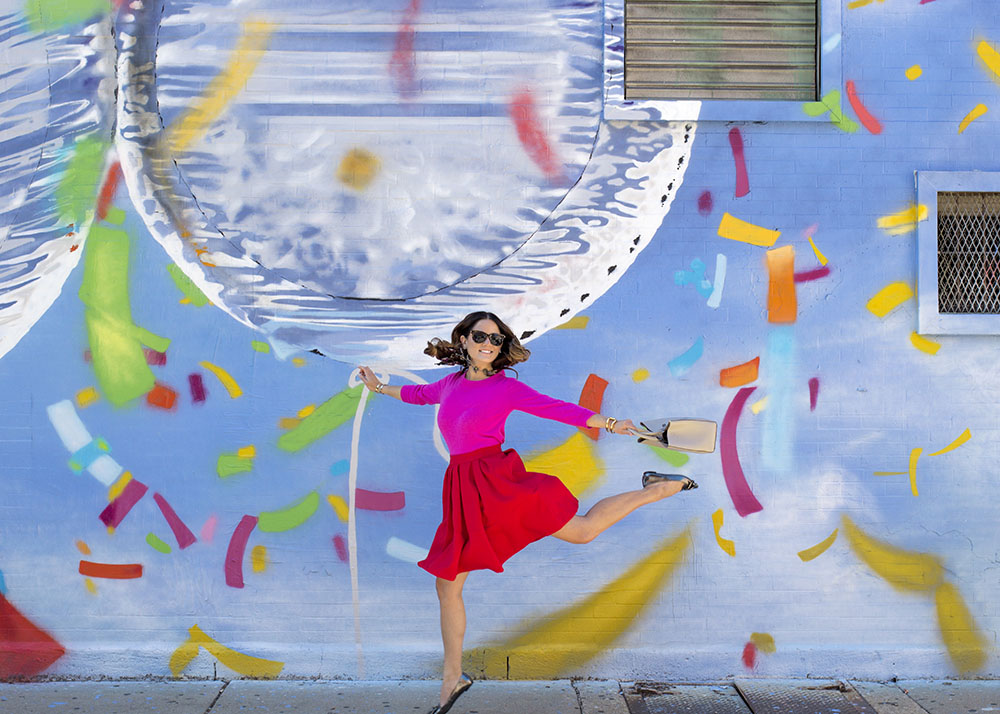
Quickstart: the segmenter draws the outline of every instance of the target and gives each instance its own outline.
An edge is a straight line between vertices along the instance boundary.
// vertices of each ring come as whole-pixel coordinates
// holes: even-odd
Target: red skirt
[[[577,513],[579,502],[559,479],[547,474],[527,472],[517,452],[494,445],[463,454],[452,455],[443,482],[443,516],[426,559],[417,564],[436,577],[452,581],[460,573],[480,569],[502,572],[504,562],[529,544],[559,530]]]

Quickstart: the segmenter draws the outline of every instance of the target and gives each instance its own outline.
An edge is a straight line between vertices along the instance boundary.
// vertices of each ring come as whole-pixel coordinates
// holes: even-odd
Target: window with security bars
[[[624,94],[626,100],[657,99],[793,100],[806,101],[818,99],[819,74],[818,29],[818,0],[625,0]]]
[[[946,314],[1000,314],[1000,192],[937,192],[938,312]]]

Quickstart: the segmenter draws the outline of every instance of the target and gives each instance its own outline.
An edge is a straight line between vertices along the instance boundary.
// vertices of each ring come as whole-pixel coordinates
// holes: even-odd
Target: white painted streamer
[[[359,378],[360,370],[356,369],[350,373],[348,380],[349,389],[362,384],[362,391],[353,423],[350,453],[348,517],[348,551],[351,582],[355,637],[358,663],[358,677],[363,678],[365,669],[364,654],[361,639],[360,606],[356,530],[356,489],[359,443],[364,409],[370,392]],[[387,546],[387,553],[402,560],[416,562],[426,557],[427,551],[400,539],[392,537]],[[377,375],[381,382],[388,384],[388,374],[395,374],[418,384],[427,384],[426,380],[409,371],[397,369],[388,369]],[[450,458],[437,425],[437,409],[436,407],[433,429],[433,438],[437,451],[447,463]]]
[[[363,386],[353,423],[350,456],[349,479],[348,528],[348,542],[349,564],[351,579],[355,639],[358,664],[357,674],[359,679],[363,679],[365,670],[364,655],[361,639],[360,611],[355,513],[356,507],[356,493],[358,454],[358,449],[363,413],[369,393],[367,386]],[[358,370],[353,370],[349,378],[349,386],[352,381],[357,382]]]
[[[386,545],[386,553],[392,557],[407,562],[416,563],[426,558],[428,554],[428,550],[392,535],[389,539]]]
[[[716,259],[716,263],[713,288],[712,292],[707,302],[708,306],[714,309],[718,308],[721,302],[726,276],[727,266],[727,259],[724,254],[718,253]]]
[[[60,439],[71,455],[91,443],[93,438],[83,423],[71,401],[63,400],[47,407],[47,414]],[[105,486],[110,486],[121,474],[124,470],[112,457],[106,454],[101,454],[88,465],[87,469],[93,477]]]

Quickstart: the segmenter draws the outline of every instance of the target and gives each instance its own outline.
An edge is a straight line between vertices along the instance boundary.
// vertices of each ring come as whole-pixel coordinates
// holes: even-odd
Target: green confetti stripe
[[[208,299],[205,295],[189,277],[174,263],[170,263],[166,266],[176,286],[194,306],[201,307],[209,303]]]
[[[146,543],[159,552],[166,554],[171,553],[171,547],[153,533],[151,532],[146,535]]]
[[[25,4],[24,13],[33,32],[42,32],[57,29],[72,24],[79,23],[110,12],[111,8],[110,0],[60,0],[56,3],[52,0],[28,0]]]
[[[217,464],[217,473],[220,478],[227,478],[239,473],[252,471],[253,465],[253,459],[248,457],[242,457],[235,453],[223,453],[218,457]]]
[[[299,501],[281,510],[260,513],[257,528],[264,532],[281,532],[290,530],[303,524],[313,515],[319,506],[320,500],[318,492],[312,491]]]
[[[68,224],[72,223],[77,229],[95,209],[96,199],[102,177],[106,154],[109,144],[103,140],[92,136],[79,140],[76,144],[73,154],[55,192],[56,203],[60,220]],[[47,5],[57,6],[60,4],[46,2]]]
[[[271,349],[269,344],[261,341],[254,340],[251,343],[252,348],[256,351],[262,353],[270,353]]]
[[[155,381],[142,349],[143,344],[159,352],[165,352],[171,342],[133,324],[128,290],[128,268],[130,241],[128,234],[119,230],[99,225],[91,227],[85,250],[83,281],[78,295],[86,307],[85,319],[93,361],[94,372],[103,392],[114,405],[120,406],[152,390]]]
[[[322,404],[313,412],[302,420],[298,425],[281,436],[278,441],[278,447],[284,451],[297,452],[341,426],[353,417],[357,409],[363,385],[359,385],[338,393]]]
[[[690,458],[688,454],[659,447],[647,445],[655,454],[668,463],[675,467],[680,467],[686,464]]]

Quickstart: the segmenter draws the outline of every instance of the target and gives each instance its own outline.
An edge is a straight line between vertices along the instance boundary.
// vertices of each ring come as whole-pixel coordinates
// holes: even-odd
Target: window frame
[[[685,121],[696,120],[741,121],[796,121],[829,123],[829,116],[810,117],[802,111],[803,101],[750,99],[702,100],[687,99],[671,100],[626,100],[624,94],[624,21],[626,0],[604,0],[604,119],[609,120],[644,120]],[[818,47],[819,74],[818,99],[831,90],[843,88],[842,41],[827,54],[821,49],[824,42],[842,32],[842,0],[816,0],[819,6]]]
[[[1000,172],[970,171],[915,171],[917,205],[927,206],[927,219],[917,223],[917,238],[918,286],[917,297],[919,334],[938,335],[989,335],[1000,334],[1000,314],[958,313],[939,313],[938,308],[938,218],[937,193],[942,192],[1000,192]]]

